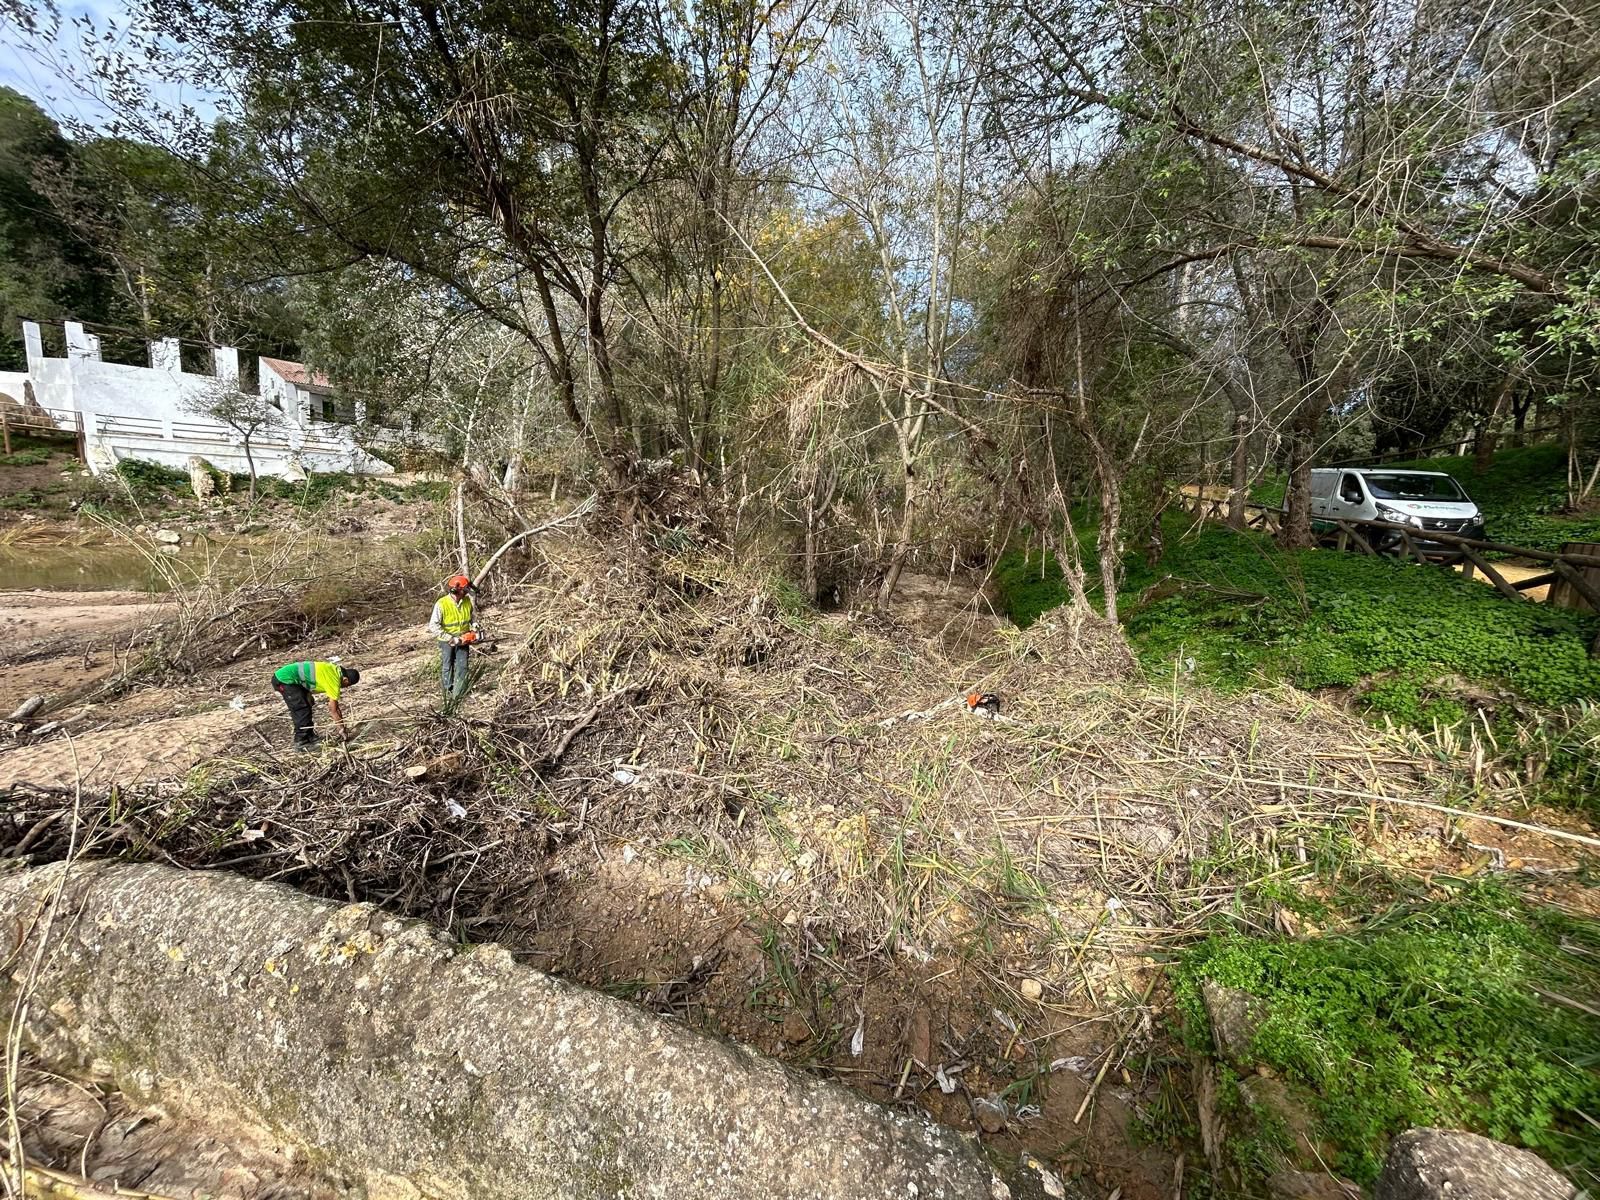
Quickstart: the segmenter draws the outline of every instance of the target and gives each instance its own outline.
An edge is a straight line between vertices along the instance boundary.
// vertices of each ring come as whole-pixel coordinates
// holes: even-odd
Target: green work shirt
[[[307,661],[282,665],[274,674],[274,678],[281,683],[291,685],[299,684],[311,691],[324,693],[331,701],[339,698],[341,683],[341,670],[336,664],[319,661]]]

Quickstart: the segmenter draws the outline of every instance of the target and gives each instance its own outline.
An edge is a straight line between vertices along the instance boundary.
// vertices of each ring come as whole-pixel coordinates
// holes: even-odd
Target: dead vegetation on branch
[[[721,559],[644,555],[580,540],[541,545],[541,571],[516,597],[532,621],[461,716],[432,716],[319,756],[215,760],[186,779],[86,797],[76,827],[65,790],[13,787],[0,820],[0,853],[59,858],[74,831],[86,852],[225,869],[427,919],[471,940],[498,940],[536,965],[682,1016],[841,1078],[878,1098],[919,1103],[940,1119],[969,1125],[1000,1108],[1025,1141],[1073,1131],[1087,1082],[1051,1101],[1044,1080],[1081,1062],[1087,1034],[1112,1035],[1117,1063],[1152,1037],[1153,961],[1236,901],[1239,861],[1263,877],[1311,878],[1323,835],[1352,812],[1380,825],[1387,814],[1364,795],[1431,796],[1442,784],[1387,736],[1293,693],[1225,697],[1139,672],[1116,628],[1094,620],[1041,622],[1025,633],[994,633],[977,656],[953,657],[947,641],[876,617],[818,616]],[[959,699],[972,688],[1002,695],[999,720],[970,717]]]
[[[533,628],[501,669],[486,711],[427,720],[394,739],[311,760],[217,761],[189,780],[98,800],[102,851],[239,869],[329,895],[373,901],[516,945],[539,923],[537,899],[552,875],[577,875],[622,846],[698,863],[756,919],[830,939],[852,956],[926,957],[959,951],[978,931],[995,926],[1024,935],[1031,974],[1070,982],[1086,946],[1137,946],[1186,929],[1215,906],[1192,867],[1224,834],[1273,846],[1283,828],[1329,805],[1300,788],[1405,794],[1426,789],[1415,762],[1379,735],[1296,698],[1227,697],[1140,677],[1116,630],[1098,623],[1041,623],[962,664],[892,624],[786,612],[766,593],[704,568],[685,572],[644,596],[631,569],[601,555],[584,572],[547,574]],[[43,790],[13,796],[5,842],[48,857],[66,829],[35,830],[64,799]],[[972,687],[1003,695],[1001,720],[984,722],[950,701]]]

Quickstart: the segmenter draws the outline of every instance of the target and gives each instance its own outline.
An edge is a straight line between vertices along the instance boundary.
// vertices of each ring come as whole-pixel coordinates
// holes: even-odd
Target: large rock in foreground
[[[1579,1194],[1574,1186],[1535,1155],[1471,1133],[1433,1128],[1416,1128],[1401,1134],[1392,1144],[1374,1193],[1376,1200],[1571,1200]]]
[[[748,1051],[704,1037],[631,1006],[518,965],[498,946],[460,948],[426,925],[385,916],[369,905],[336,905],[222,873],[190,873],[153,865],[79,863],[0,874],[0,987],[7,1009],[32,973],[27,1036],[47,1060],[112,1077],[125,1092],[193,1114],[266,1128],[379,1200],[416,1197],[504,1200],[696,1197],[700,1200],[993,1200],[1007,1193],[969,1142],[919,1116],[890,1112],[834,1085],[804,1079]]]

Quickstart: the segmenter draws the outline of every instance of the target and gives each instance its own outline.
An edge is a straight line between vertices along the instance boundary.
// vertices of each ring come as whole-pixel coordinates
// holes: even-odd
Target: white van
[[[1482,539],[1486,533],[1481,512],[1453,477],[1445,473],[1367,467],[1312,469],[1310,509],[1313,520],[1381,521],[1410,526],[1422,532],[1443,532],[1463,537]],[[1425,544],[1425,537],[1416,540]]]

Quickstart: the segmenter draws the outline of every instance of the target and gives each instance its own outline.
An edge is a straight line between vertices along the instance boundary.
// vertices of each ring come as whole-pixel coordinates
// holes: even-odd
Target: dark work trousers
[[[288,708],[294,727],[294,744],[299,745],[310,745],[318,739],[314,728],[313,706],[310,693],[306,687],[298,684],[286,684],[274,678],[273,686],[283,698]]]
[[[467,689],[469,670],[469,647],[465,645],[453,646],[447,642],[440,642],[441,682],[446,700],[456,699],[463,695]]]

